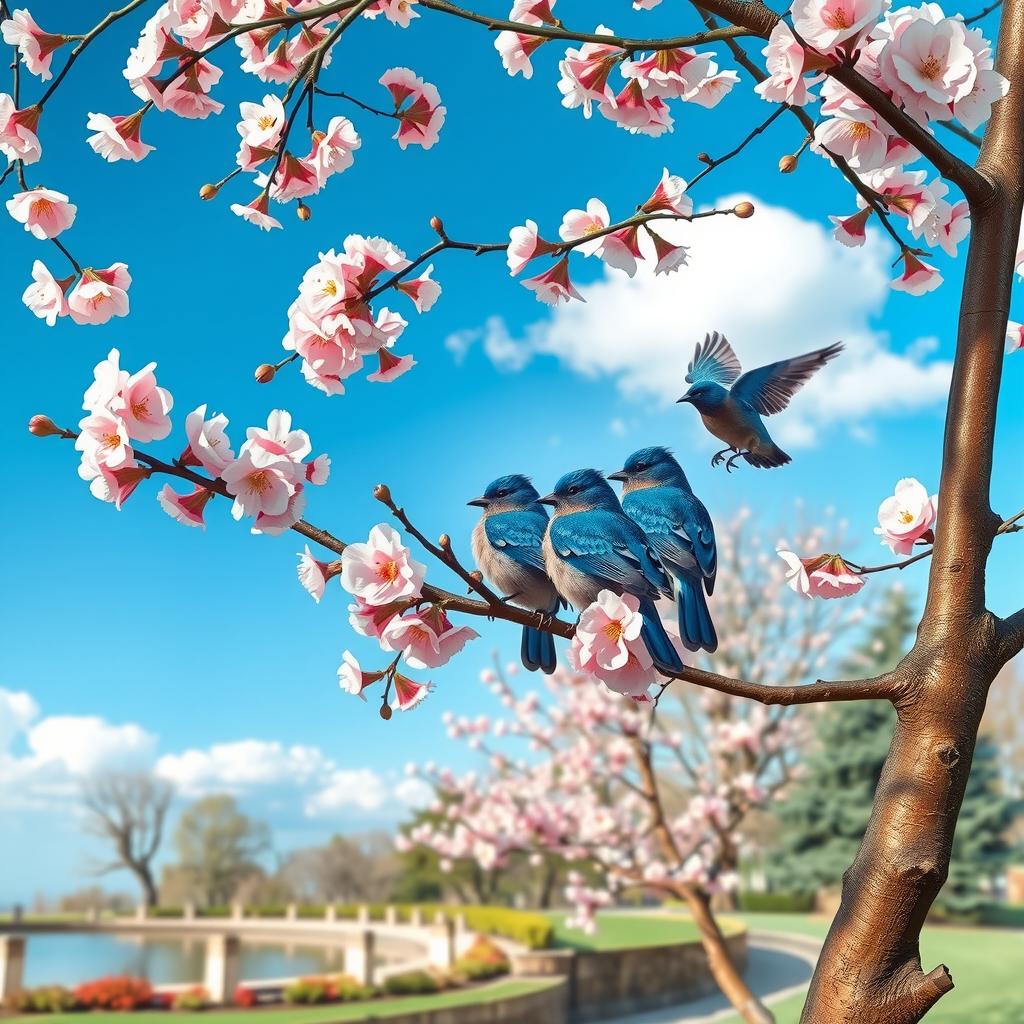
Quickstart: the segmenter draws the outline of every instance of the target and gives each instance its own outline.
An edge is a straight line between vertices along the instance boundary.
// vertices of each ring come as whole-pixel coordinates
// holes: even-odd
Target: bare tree
[[[124,869],[132,873],[140,884],[146,907],[158,904],[158,894],[153,872],[153,863],[162,842],[167,813],[174,794],[173,787],[166,781],[145,773],[110,773],[91,778],[83,787],[83,802],[87,812],[87,830],[105,840],[113,847],[114,859],[99,869],[102,874]]]

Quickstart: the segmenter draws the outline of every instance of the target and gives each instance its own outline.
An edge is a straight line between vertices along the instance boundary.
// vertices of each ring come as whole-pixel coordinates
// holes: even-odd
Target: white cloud
[[[551,355],[582,376],[612,378],[625,395],[640,401],[673,402],[685,388],[683,378],[694,347],[707,331],[719,329],[729,337],[745,367],[750,368],[842,340],[847,348],[841,357],[813,379],[771,429],[783,445],[812,444],[822,427],[838,422],[856,426],[863,437],[863,421],[879,415],[902,415],[940,401],[947,394],[951,363],[928,358],[936,347],[934,339],[916,339],[902,353],[892,349],[889,336],[871,325],[889,297],[890,252],[883,238],[873,234],[860,250],[837,245],[823,225],[785,209],[754,200],[757,212],[750,221],[718,216],[685,224],[664,222],[657,230],[667,238],[691,246],[690,264],[672,275],[657,277],[643,267],[634,278],[608,268],[601,279],[579,289],[587,301],[560,306],[545,319],[527,326],[521,338],[512,337],[502,317],[490,317],[481,328],[458,331],[445,342],[459,361],[476,342],[499,368],[518,371],[537,355]],[[730,206],[743,197],[731,196],[715,205]]]
[[[134,724],[113,725],[96,716],[52,716],[43,719],[27,733],[27,742],[34,755],[42,764],[60,764],[71,777],[84,777],[99,771],[147,768],[152,762],[156,747],[156,737]]]
[[[29,724],[38,716],[39,708],[31,695],[23,691],[12,691],[0,688],[0,757],[9,751],[16,737],[27,729]]]

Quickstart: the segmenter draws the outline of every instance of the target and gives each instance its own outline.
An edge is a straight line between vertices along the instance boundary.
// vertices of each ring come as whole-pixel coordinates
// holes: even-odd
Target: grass
[[[588,936],[583,931],[566,927],[566,914],[552,913],[547,915],[555,926],[554,947],[584,951],[599,951],[675,944],[700,941],[699,931],[692,921],[684,916],[632,916],[626,913],[599,914],[597,933]],[[719,922],[726,934],[734,934],[741,926],[738,921],[727,919]]]
[[[337,1004],[314,1007],[285,1007],[263,1010],[211,1010],[200,1013],[166,1011],[114,1012],[98,1011],[85,1014],[77,1013],[24,1016],[11,1019],[8,1024],[160,1024],[166,1022],[197,1024],[352,1024],[386,1019],[408,1013],[484,1004],[532,993],[558,983],[558,979],[546,980],[511,980],[475,990],[465,990],[429,996],[376,1000],[371,1003]]]
[[[950,969],[957,987],[939,1001],[926,1018],[927,1024],[1020,1024],[1024,1019],[1024,992],[1019,984],[1024,957],[1024,933],[990,928],[964,928],[949,926],[930,926],[925,929],[921,943],[923,963],[927,971],[939,963],[945,963]],[[766,930],[824,937],[827,927],[826,919],[798,915],[752,914],[741,916],[752,930]],[[797,1024],[803,1003],[802,994],[772,1006],[778,1024]],[[738,1016],[729,1018],[724,1024],[741,1024]]]

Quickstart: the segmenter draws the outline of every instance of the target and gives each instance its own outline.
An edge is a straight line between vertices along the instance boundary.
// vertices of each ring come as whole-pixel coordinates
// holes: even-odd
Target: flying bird
[[[601,590],[609,590],[618,595],[629,594],[639,599],[639,609],[644,623],[641,635],[656,667],[663,672],[674,672],[682,668],[681,660],[660,619],[654,602],[661,596],[672,597],[672,584],[643,530],[624,513],[617,497],[605,478],[596,469],[583,469],[566,474],[558,481],[553,492],[539,500],[554,507],[544,542],[544,557],[548,575],[560,594],[580,612],[596,601]]]
[[[778,413],[787,407],[794,394],[821,368],[843,350],[841,342],[803,355],[769,364],[741,374],[741,365],[727,338],[716,332],[706,336],[704,342],[697,346],[685,379],[691,388],[677,401],[692,404],[700,414],[706,429],[729,446],[714,455],[711,463],[714,467],[724,461],[729,472],[733,469],[737,460],[742,458],[755,468],[774,468],[790,463],[791,457],[775,444],[761,418]],[[726,461],[725,454],[733,453]]]
[[[515,474],[501,477],[491,483],[482,496],[467,503],[484,509],[472,535],[472,549],[478,567],[497,590],[521,606],[553,616],[560,608],[560,599],[545,570],[542,543],[548,524],[548,511],[539,501],[539,493],[526,476]],[[524,666],[531,671],[539,669],[548,675],[555,671],[557,660],[553,636],[534,627],[523,626],[521,656]]]
[[[623,482],[622,508],[625,513],[642,528],[661,561],[675,580],[680,636],[685,647],[691,651],[705,650],[710,653],[717,649],[718,640],[705,595],[713,592],[717,569],[717,553],[713,523],[705,506],[694,494],[680,464],[665,447],[648,447],[635,452],[626,460],[622,470],[608,475],[608,479]]]

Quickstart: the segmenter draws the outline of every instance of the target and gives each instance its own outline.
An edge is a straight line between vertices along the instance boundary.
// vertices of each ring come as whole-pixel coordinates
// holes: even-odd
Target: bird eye
[[[568,495],[574,495],[580,493],[581,487],[573,485],[568,490]]]
[[[648,468],[646,464],[641,462],[635,465],[634,470],[638,472],[642,472]]]

